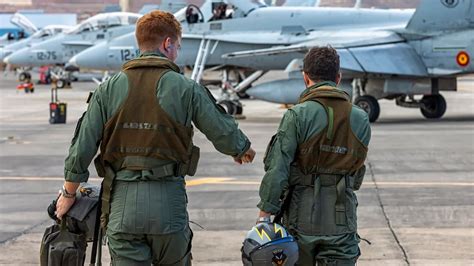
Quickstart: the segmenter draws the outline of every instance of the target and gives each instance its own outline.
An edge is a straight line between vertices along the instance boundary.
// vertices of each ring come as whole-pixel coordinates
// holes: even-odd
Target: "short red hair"
[[[138,20],[135,33],[138,45],[141,51],[150,51],[157,50],[165,38],[169,37],[175,41],[176,40],[181,37],[182,32],[180,23],[176,19],[173,14],[163,11],[155,10],[144,15]]]

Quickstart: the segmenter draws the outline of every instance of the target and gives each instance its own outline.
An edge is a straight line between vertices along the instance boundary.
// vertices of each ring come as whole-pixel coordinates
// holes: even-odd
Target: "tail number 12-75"
[[[37,57],[37,59],[41,61],[50,60],[57,60],[58,58],[56,54],[56,51],[40,51],[36,53]]]

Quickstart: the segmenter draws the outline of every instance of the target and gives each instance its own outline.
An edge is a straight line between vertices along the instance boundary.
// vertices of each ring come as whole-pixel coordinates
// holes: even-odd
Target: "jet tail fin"
[[[407,25],[405,30],[418,33],[426,33],[443,31],[464,29],[474,27],[474,0],[422,0],[408,24]]]

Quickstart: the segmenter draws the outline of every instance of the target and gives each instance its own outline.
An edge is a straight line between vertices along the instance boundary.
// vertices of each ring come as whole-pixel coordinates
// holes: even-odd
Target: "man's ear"
[[[168,37],[163,41],[163,47],[164,51],[168,52],[169,48],[170,50],[170,45],[172,44],[171,39],[172,38]]]
[[[342,79],[342,74],[343,73],[339,72],[336,78],[336,85],[339,85]]]
[[[302,73],[303,75],[304,82],[306,87],[309,87],[310,81],[310,80],[307,74],[303,71]]]

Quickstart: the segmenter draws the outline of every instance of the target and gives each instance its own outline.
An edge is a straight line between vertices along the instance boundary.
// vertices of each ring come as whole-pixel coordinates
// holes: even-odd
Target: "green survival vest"
[[[196,170],[199,157],[199,149],[192,143],[193,131],[192,125],[188,127],[178,123],[163,110],[158,101],[156,89],[161,78],[166,72],[171,71],[179,72],[179,68],[170,61],[154,57],[131,60],[123,65],[122,72],[126,74],[128,81],[128,95],[124,102],[116,113],[105,125],[100,150],[100,155],[96,161],[96,165],[99,175],[105,177],[103,184],[102,209],[101,223],[104,228],[107,223],[110,209],[110,193],[115,173],[123,169],[132,170],[152,170],[154,180],[169,176],[175,176],[194,175]],[[171,163],[163,165],[163,160]]]
[[[291,191],[289,208],[285,212],[285,221],[290,228],[307,235],[332,235],[355,232],[357,227],[356,216],[357,199],[353,192],[355,180],[354,174],[363,167],[368,148],[353,134],[350,123],[350,117],[352,106],[348,95],[329,86],[324,86],[311,90],[301,97],[299,102],[314,101],[319,103],[325,108],[328,119],[328,125],[320,132],[298,146],[294,162],[291,166],[289,182]]]

